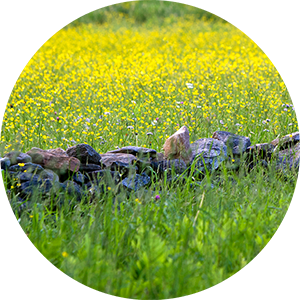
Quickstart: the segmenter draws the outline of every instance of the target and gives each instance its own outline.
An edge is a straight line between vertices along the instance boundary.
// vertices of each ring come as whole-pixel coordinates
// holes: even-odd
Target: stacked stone
[[[62,202],[61,195],[80,201],[86,198],[95,199],[100,195],[112,190],[116,193],[123,191],[127,193],[141,189],[146,189],[154,180],[150,178],[153,171],[157,174],[156,179],[166,175],[168,181],[174,181],[181,173],[194,171],[200,177],[220,169],[225,163],[227,168],[238,168],[243,161],[251,169],[259,162],[266,167],[273,158],[276,162],[276,169],[284,172],[288,169],[299,168],[300,154],[299,132],[293,133],[266,143],[251,145],[250,138],[223,131],[217,131],[213,133],[212,138],[201,138],[190,144],[188,128],[184,126],[165,141],[163,153],[158,153],[153,149],[131,146],[121,148],[102,154],[97,153],[94,148],[86,144],[79,144],[64,150],[60,148],[45,150],[33,148],[26,153],[15,151],[5,154],[3,158],[0,158],[2,170],[7,179],[8,187],[7,194],[14,193],[23,207],[36,194],[42,199],[52,197]]]

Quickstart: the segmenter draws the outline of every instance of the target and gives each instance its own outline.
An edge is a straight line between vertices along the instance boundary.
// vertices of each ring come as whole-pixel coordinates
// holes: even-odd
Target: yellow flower
[[[136,198],[135,201],[140,204],[142,203],[141,200],[140,202],[138,198]]]
[[[110,191],[111,189],[111,187],[107,187],[107,190]]]
[[[19,166],[22,167],[26,164],[23,163],[18,163]]]
[[[63,253],[62,251],[62,255],[64,258],[68,257],[68,253],[64,251]]]

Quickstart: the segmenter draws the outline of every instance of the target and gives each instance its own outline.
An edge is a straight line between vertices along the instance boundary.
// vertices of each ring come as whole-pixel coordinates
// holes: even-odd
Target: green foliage
[[[105,7],[91,12],[79,18],[70,24],[69,26],[77,26],[83,23],[88,24],[88,23],[101,24],[109,21],[114,16],[122,17],[125,20],[131,19],[137,24],[160,25],[174,23],[180,18],[188,18],[193,17],[198,19],[224,21],[216,16],[204,10],[191,6],[179,3],[166,1],[153,1],[134,1],[121,3]]]

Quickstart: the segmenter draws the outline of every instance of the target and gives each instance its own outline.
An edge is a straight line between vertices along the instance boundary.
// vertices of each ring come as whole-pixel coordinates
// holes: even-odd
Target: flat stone
[[[81,164],[79,170],[80,172],[87,173],[94,172],[102,169],[101,166],[93,164],[89,164],[85,165],[86,164]]]
[[[29,173],[25,172],[27,173],[14,173],[13,177],[20,181],[21,183],[24,182],[29,181],[33,183],[34,184],[42,183],[42,180],[40,180],[39,175],[33,174],[34,173]]]
[[[270,143],[271,144],[276,147],[277,147],[278,150],[283,150],[288,148],[298,143],[299,141],[299,132],[295,132],[293,133],[292,133],[282,137],[283,138],[277,138]]]
[[[157,153],[156,150],[142,147],[132,146],[129,146],[106,152],[109,153],[118,153],[131,154],[137,157],[141,158],[148,157],[155,158]]]

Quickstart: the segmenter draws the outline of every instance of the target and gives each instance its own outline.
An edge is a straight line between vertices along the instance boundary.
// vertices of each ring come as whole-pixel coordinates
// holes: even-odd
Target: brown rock
[[[187,165],[191,162],[193,157],[191,148],[190,147],[189,134],[188,130],[186,126],[183,126],[175,133],[166,140],[164,146],[163,145],[164,153],[165,157],[168,159],[182,159]]]
[[[49,152],[55,155],[67,157],[69,157],[66,151],[61,148],[54,148],[56,149],[52,149],[46,150]]]
[[[73,157],[67,157],[62,154],[63,155],[54,154],[49,151],[40,149],[35,147],[30,150],[26,153],[32,158],[32,163],[38,164],[45,168],[55,171],[58,175],[62,175],[66,174],[70,171],[71,172],[78,172],[80,166],[80,162],[77,158]]]

